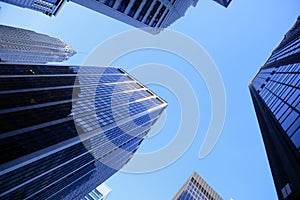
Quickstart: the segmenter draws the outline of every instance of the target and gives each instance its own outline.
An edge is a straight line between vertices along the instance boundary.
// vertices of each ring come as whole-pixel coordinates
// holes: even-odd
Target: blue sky
[[[190,82],[198,100],[200,111],[200,120],[196,137],[188,150],[174,163],[162,169],[148,173],[136,174],[120,172],[111,177],[106,183],[113,189],[107,200],[124,199],[136,200],[171,199],[193,171],[197,171],[225,200],[230,198],[247,200],[258,199],[277,199],[269,167],[247,85],[295,21],[300,12],[299,0],[232,1],[231,5],[226,9],[210,0],[200,0],[195,8],[191,7],[187,12],[185,16],[174,23],[169,28],[180,32],[194,39],[205,49],[217,66],[224,82],[227,100],[227,109],[224,127],[221,135],[215,147],[208,156],[203,159],[198,158],[199,149],[208,127],[211,113],[210,97],[205,83],[184,60],[165,52],[146,50],[131,53],[118,59],[113,65],[121,67],[128,71],[139,65],[150,63],[158,63],[167,65],[177,71]],[[125,24],[70,2],[65,4],[58,16],[50,18],[43,14],[0,2],[0,23],[28,29],[62,39],[75,48],[79,52],[64,64],[82,64],[91,51],[99,44],[114,35],[134,28]],[[150,88],[169,103],[166,113],[167,117],[165,125],[157,135],[149,139],[145,139],[138,153],[155,151],[167,144],[175,137],[180,121],[180,103],[171,90],[158,84],[149,84]]]

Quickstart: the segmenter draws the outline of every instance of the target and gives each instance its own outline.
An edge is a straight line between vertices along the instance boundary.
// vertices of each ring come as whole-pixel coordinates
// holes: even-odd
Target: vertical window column
[[[161,11],[163,6],[166,7],[161,3],[157,9],[149,24],[151,27],[155,27],[155,26],[157,23],[159,19],[158,16],[159,18],[162,14]]]
[[[123,0],[116,0],[113,6],[114,9],[117,10],[122,1]]]
[[[142,21],[144,24],[147,20],[147,16],[148,17],[155,4],[157,1],[152,1],[152,2],[144,17]]]
[[[124,12],[126,14],[128,14],[132,6],[136,0],[131,0],[128,5]]]
[[[160,12],[162,12],[160,17],[158,16],[157,15],[158,19],[157,24],[159,24],[155,26],[160,27],[163,22],[163,21],[168,13],[168,9],[165,8],[167,7],[162,6],[164,7],[162,7]]]
[[[143,0],[141,4],[133,17],[133,18],[137,19],[142,10],[145,5],[147,1],[145,0]]]
[[[170,16],[168,16],[170,11],[168,8],[167,10],[159,22],[157,27],[164,28],[168,26],[169,25],[165,25],[168,24],[166,22],[167,20],[166,19]]]

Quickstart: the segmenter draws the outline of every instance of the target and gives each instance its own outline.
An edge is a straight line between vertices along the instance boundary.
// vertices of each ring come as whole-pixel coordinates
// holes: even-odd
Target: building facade
[[[270,166],[278,197],[280,200],[287,199],[300,199],[300,109],[300,16],[292,28],[288,31],[279,45],[272,53],[268,60],[260,69],[255,77],[249,85],[251,95],[259,124]]]
[[[223,200],[220,195],[215,192],[206,182],[206,181],[195,172],[193,172],[193,173],[188,179],[185,183],[173,198],[172,200]]]
[[[111,191],[111,188],[109,187],[104,183],[102,183],[102,184],[93,190],[87,195],[82,199],[80,200],[105,200],[108,195]]]
[[[110,67],[88,67],[12,64],[0,64],[0,107],[0,147],[0,199],[36,199],[68,199],[73,200],[82,198],[118,171],[128,162],[139,147],[144,137],[158,118],[167,104],[160,98],[146,88],[123,70]]]
[[[76,0],[71,0],[71,1],[98,12],[138,28],[144,28],[144,30],[153,34],[158,34],[162,29],[167,27],[181,17],[183,17],[185,13],[190,6],[196,6],[198,0],[130,0]]]
[[[56,15],[65,2],[65,0],[21,0],[23,1],[17,0],[0,0],[0,1],[8,3],[14,5],[24,8],[28,8],[36,11],[41,12],[49,16]]]
[[[48,62],[61,62],[66,60],[77,53],[72,47],[61,40],[44,34],[37,33],[33,31],[2,25],[0,25],[0,62],[11,63],[33,63],[44,64]]]
[[[231,2],[233,0],[214,0],[214,1],[227,8]]]

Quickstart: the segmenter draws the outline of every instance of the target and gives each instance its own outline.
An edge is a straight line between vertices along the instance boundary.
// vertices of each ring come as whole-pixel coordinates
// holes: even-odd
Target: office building
[[[61,199],[68,199],[72,200],[81,199],[119,170],[128,162],[139,147],[144,137],[158,118],[167,104],[159,97],[146,88],[123,70],[110,67],[92,67],[8,64],[1,63],[0,68],[0,149],[0,199],[50,199],[54,200]]]
[[[81,200],[105,200],[108,195],[111,191],[111,187],[110,189],[105,183],[102,183],[102,184],[93,190]]]
[[[44,64],[48,62],[61,62],[66,60],[70,57],[77,53],[71,46],[67,44],[62,40],[32,31],[19,28],[12,27],[10,26],[0,25],[0,62],[11,63],[33,63]]]
[[[41,12],[49,16],[56,15],[62,6],[65,2],[65,0],[21,0],[23,1],[17,0],[0,0],[0,1],[4,2],[21,7],[31,9],[36,11]]]
[[[145,30],[153,34],[158,34],[162,29],[167,27],[181,17],[183,17],[185,13],[190,6],[196,6],[198,0],[131,0],[88,0],[90,1],[82,0],[71,0],[71,1],[98,12],[138,28],[146,28]]]
[[[212,187],[209,186],[203,178],[199,176],[196,172],[193,172],[193,173],[188,179],[185,183],[173,198],[172,200],[223,200],[220,195],[215,192]]]
[[[231,2],[231,0],[214,0],[214,1],[227,8]]]
[[[281,200],[286,199],[290,200],[295,199],[300,199],[300,116],[300,51],[300,16],[294,26],[288,31],[279,45],[272,53],[270,57],[262,67],[249,85],[250,91],[262,136],[270,166],[278,197]]]

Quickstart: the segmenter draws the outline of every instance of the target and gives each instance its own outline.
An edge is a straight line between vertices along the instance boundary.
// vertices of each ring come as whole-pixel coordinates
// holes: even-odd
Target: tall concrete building
[[[173,198],[172,200],[223,200],[220,195],[215,192],[212,187],[209,186],[203,178],[199,176],[196,172],[193,172],[193,173],[188,179],[185,183]]]
[[[0,25],[0,62],[11,63],[38,63],[40,64],[50,62],[61,62],[66,60],[70,57],[77,53],[72,47],[61,40],[44,34],[37,33],[33,31],[12,27],[10,26]]]
[[[300,109],[300,16],[297,21],[292,28],[288,31],[279,45],[272,53],[268,60],[261,68],[249,85],[250,91],[260,128],[275,185],[279,200],[289,200],[300,199]]]
[[[0,1],[4,2],[21,7],[31,9],[36,11],[41,12],[49,16],[56,15],[66,0],[21,0],[0,0]]]
[[[146,28],[145,30],[153,34],[158,34],[162,29],[167,27],[181,17],[183,17],[185,13],[190,6],[196,6],[198,0],[130,0],[71,0],[71,1],[86,7],[95,11],[106,15],[130,25],[139,28]]]
[[[158,118],[167,104],[159,97],[146,88],[127,73],[121,69],[109,67],[90,67],[12,64],[0,64],[0,71],[0,183],[0,199],[46,199],[59,200],[68,199],[72,200],[81,199],[119,170],[128,162],[139,147],[144,137]]]

